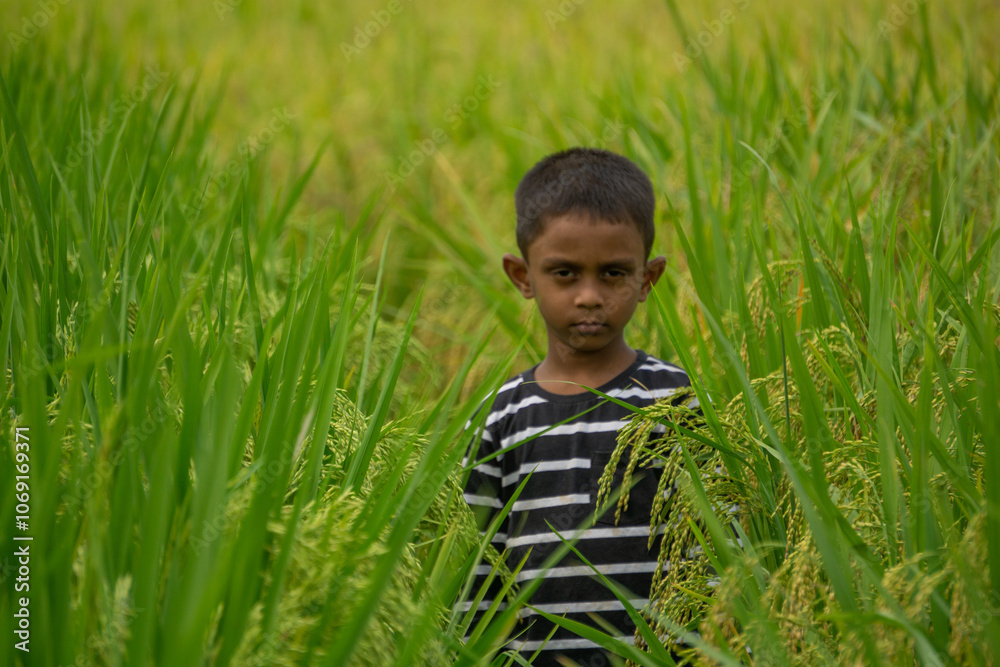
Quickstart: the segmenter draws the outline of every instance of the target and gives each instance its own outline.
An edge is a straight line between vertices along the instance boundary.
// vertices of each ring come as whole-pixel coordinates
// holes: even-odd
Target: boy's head
[[[517,240],[522,256],[504,255],[504,271],[525,298],[534,299],[546,324],[551,352],[620,355],[629,352],[622,335],[639,302],[643,301],[666,267],[665,257],[648,258],[654,237],[653,217],[655,197],[650,179],[628,159],[604,150],[577,147],[544,158],[526,174],[516,190]]]
[[[548,220],[569,213],[583,214],[592,219],[619,224],[631,224],[639,231],[647,258],[650,252],[654,238],[654,219],[655,197],[652,185],[647,175],[632,162],[623,156],[601,149],[577,147],[553,154],[541,160],[522,178],[515,192],[515,202],[517,217],[516,238],[523,257],[528,260],[528,247],[541,231]]]

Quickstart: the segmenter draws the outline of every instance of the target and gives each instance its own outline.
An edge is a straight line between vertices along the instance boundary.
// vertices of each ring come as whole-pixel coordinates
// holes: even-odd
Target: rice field
[[[658,455],[679,492],[661,509],[670,526],[661,559],[701,553],[660,575],[632,646],[599,625],[573,628],[635,665],[674,664],[670,648],[697,665],[996,665],[1000,644],[1000,6],[981,0],[958,3],[714,0],[703,3],[574,0],[477,5],[381,0],[341,3],[218,0],[157,5],[130,0],[15,0],[0,7],[0,366],[0,664],[21,666],[156,665],[524,665],[505,647],[531,594],[477,530],[461,494],[466,423],[502,381],[545,355],[545,327],[502,275],[500,257],[515,249],[513,191],[524,172],[545,154],[577,144],[625,153],[651,175],[658,196],[656,253],[668,257],[668,270],[629,328],[628,343],[688,368],[701,411],[661,405],[635,415],[618,438],[624,466]],[[474,624],[454,603],[479,597],[469,575],[485,564],[508,589],[507,605]],[[668,438],[650,447],[646,436],[657,422],[668,424]]]

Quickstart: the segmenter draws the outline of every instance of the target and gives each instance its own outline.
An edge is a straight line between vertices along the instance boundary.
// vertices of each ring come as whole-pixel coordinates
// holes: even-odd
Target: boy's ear
[[[507,252],[503,257],[503,267],[505,272],[510,280],[521,293],[524,298],[529,299],[533,298],[533,291],[528,276],[528,269],[527,262],[522,258]]]
[[[641,302],[645,301],[652,288],[662,275],[665,270],[666,264],[666,260],[664,256],[659,256],[646,263],[645,273],[638,300]]]

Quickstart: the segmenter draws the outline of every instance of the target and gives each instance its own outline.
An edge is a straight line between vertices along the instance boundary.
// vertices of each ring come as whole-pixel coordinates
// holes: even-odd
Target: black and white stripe
[[[541,569],[546,558],[563,544],[560,538],[577,540],[576,547],[603,574],[633,593],[637,609],[647,603],[664,527],[657,529],[651,549],[649,515],[656,488],[658,469],[652,468],[636,472],[642,478],[630,493],[629,509],[616,526],[614,506],[593,524],[583,525],[594,510],[599,480],[616,444],[617,433],[632,411],[591,393],[556,395],[537,387],[533,368],[506,382],[500,389],[466,461],[484,461],[470,471],[464,498],[485,522],[506,504],[515,488],[530,474],[529,480],[492,544],[508,551],[508,564],[518,564],[527,554],[527,559],[516,579],[519,583],[542,580],[529,604],[538,609],[592,625],[590,614],[596,613],[616,627],[630,644],[634,626],[621,603],[573,553],[567,556],[550,569]],[[690,383],[684,370],[640,352],[630,367],[598,390],[640,408],[671,395]],[[599,651],[597,645],[558,628],[534,664],[557,665],[556,656],[562,654],[584,664]],[[540,647],[553,625],[538,614],[527,609],[514,633],[518,641],[510,646],[529,653]],[[491,569],[484,565],[477,570],[476,590],[483,584]],[[489,609],[496,591],[489,592],[478,611]],[[622,460],[615,477],[619,483],[627,461]],[[522,443],[501,455],[498,451]]]

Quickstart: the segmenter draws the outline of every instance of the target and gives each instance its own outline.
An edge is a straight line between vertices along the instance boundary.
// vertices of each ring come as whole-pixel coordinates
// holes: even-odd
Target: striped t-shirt
[[[589,614],[595,612],[618,629],[623,640],[631,644],[634,626],[620,602],[572,552],[547,572],[540,570],[545,559],[562,544],[548,523],[569,540],[582,530],[576,548],[603,574],[633,593],[636,609],[647,604],[661,537],[649,549],[650,513],[657,486],[656,470],[649,470],[631,490],[628,508],[616,525],[613,505],[591,526],[580,525],[595,510],[598,482],[616,446],[616,434],[632,412],[589,391],[564,396],[543,390],[534,381],[534,367],[507,381],[498,391],[484,425],[477,449],[472,446],[467,462],[492,457],[473,468],[465,488],[465,499],[473,509],[488,515],[502,508],[527,474],[534,472],[492,543],[500,551],[508,550],[507,564],[513,567],[532,550],[516,581],[522,585],[533,579],[544,579],[528,604],[544,611],[594,626]],[[544,645],[535,665],[557,665],[556,656],[563,654],[583,665],[610,665],[597,645],[561,628],[545,643],[553,625],[529,608],[524,610],[509,647],[520,649],[525,657]],[[637,407],[644,407],[690,384],[686,371],[639,351],[632,365],[598,390]],[[621,482],[628,456],[624,454],[615,475],[615,489]],[[481,564],[474,590],[478,590],[491,569]],[[492,593],[478,607],[485,611],[492,602]],[[521,446],[495,456],[496,452],[526,440]]]

